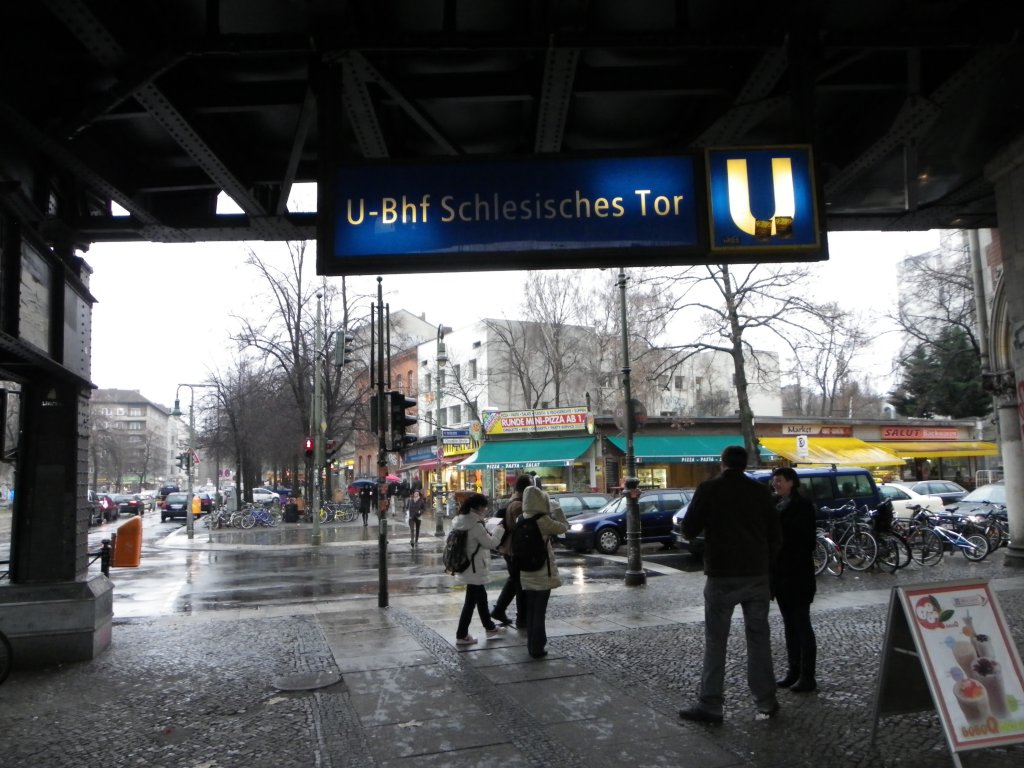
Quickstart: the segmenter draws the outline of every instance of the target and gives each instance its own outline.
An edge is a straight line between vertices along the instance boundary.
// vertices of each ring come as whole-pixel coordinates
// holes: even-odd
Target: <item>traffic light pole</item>
[[[322,533],[320,529],[320,513],[322,488],[321,483],[324,445],[323,444],[326,428],[323,417],[323,399],[322,382],[323,376],[322,349],[323,345],[322,328],[322,294],[317,293],[316,324],[314,339],[314,388],[312,408],[313,464],[314,477],[312,485],[311,513],[312,519],[312,530],[311,545],[320,545],[322,541]]]
[[[387,556],[388,498],[386,494],[387,458],[387,437],[389,429],[389,398],[385,396],[384,335],[385,328],[382,283],[382,278],[378,276],[377,329],[377,375],[378,477],[376,488],[379,527],[378,546],[378,575],[379,581],[378,606],[382,608],[389,606]]]

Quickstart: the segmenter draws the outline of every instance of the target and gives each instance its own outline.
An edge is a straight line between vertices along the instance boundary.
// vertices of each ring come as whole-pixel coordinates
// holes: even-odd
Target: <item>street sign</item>
[[[199,452],[193,451],[192,458],[193,464],[199,464],[200,462],[200,457],[198,453]]]

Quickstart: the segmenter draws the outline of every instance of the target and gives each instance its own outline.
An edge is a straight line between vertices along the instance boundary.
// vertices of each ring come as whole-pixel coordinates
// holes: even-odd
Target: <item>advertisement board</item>
[[[894,588],[876,698],[876,728],[879,715],[920,711],[935,706],[956,764],[956,752],[1024,742],[1024,669],[995,594],[986,580],[935,583]]]

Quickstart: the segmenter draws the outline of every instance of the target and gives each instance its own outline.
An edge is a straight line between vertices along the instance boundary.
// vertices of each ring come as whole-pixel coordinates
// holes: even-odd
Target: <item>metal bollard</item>
[[[112,547],[112,539],[103,539],[101,543],[100,557],[101,571],[103,575],[109,577],[110,566]],[[112,533],[112,536],[116,536],[116,533]]]

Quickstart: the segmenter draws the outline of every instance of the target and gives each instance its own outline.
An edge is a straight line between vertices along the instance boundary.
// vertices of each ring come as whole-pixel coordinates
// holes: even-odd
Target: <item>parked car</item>
[[[557,502],[566,518],[570,519],[582,514],[602,509],[617,497],[611,494],[595,492],[559,492],[549,494],[551,501]]]
[[[119,517],[119,510],[118,505],[113,495],[102,493],[96,496],[97,501],[102,511],[103,518],[107,522],[115,520]]]
[[[947,507],[946,511],[966,516],[991,511],[995,505],[1005,506],[1007,502],[1005,484],[1002,480],[995,483],[980,486],[963,497],[957,504]]]
[[[280,495],[276,492],[268,488],[260,487],[252,489],[252,499],[254,503],[264,503],[269,502],[280,503]]]
[[[155,509],[156,503],[157,491],[152,489],[145,489],[140,491],[138,495],[142,500],[144,502],[145,510],[148,511]]]
[[[192,494],[200,499],[200,514],[207,514],[212,512],[214,507],[214,501],[213,497],[209,492],[203,491],[198,491]]]
[[[127,494],[116,494],[111,497],[117,508],[118,515],[122,514],[129,515],[142,515],[145,510],[144,502],[140,496]]]
[[[910,519],[914,513],[908,508],[912,506],[920,506],[935,514],[940,514],[946,511],[941,497],[935,496],[923,495],[915,492],[909,488],[898,484],[883,483],[878,485],[878,489],[882,497],[892,502],[894,517],[898,519]]]
[[[161,523],[169,519],[178,518],[185,519],[187,514],[188,494],[185,492],[174,492],[167,495],[161,504]]]
[[[87,490],[87,507],[89,511],[89,526],[102,524],[105,519],[103,507],[101,505],[98,496],[91,490]]]
[[[625,540],[627,530],[626,511],[626,497],[620,496],[595,513],[584,513],[573,518],[568,531],[556,540],[567,548],[584,551],[595,549],[604,554],[614,554]],[[668,489],[650,489],[642,491],[638,500],[640,511],[641,543],[659,542],[669,547],[673,546],[675,541],[672,530],[672,515],[689,502],[694,489]]]
[[[935,496],[941,497],[945,506],[957,503],[967,495],[968,491],[963,487],[953,481],[943,480],[923,480],[921,481],[895,481],[891,484],[902,486],[920,495]]]

